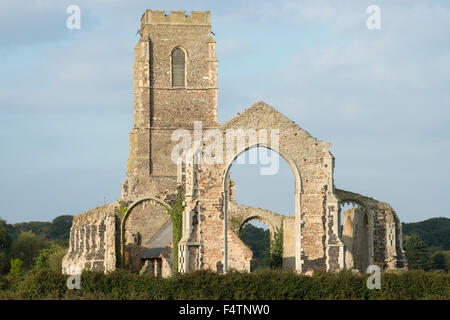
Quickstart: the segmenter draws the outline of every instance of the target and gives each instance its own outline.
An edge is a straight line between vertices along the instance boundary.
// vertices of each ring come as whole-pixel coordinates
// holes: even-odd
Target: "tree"
[[[63,248],[56,244],[54,244],[50,249],[44,249],[40,250],[40,253],[36,260],[35,269],[49,269],[56,272],[61,272],[62,268],[62,260],[64,256],[67,252],[67,248]]]
[[[62,273],[62,261],[68,250],[67,248],[60,248],[60,249],[53,253],[49,255],[48,260],[49,269],[55,272]]]
[[[276,269],[276,268],[280,268],[282,267],[283,259],[283,226],[280,226],[282,227],[278,229],[274,232],[274,236],[272,241],[271,239],[271,249],[270,247],[271,254],[271,258],[270,267]]]
[[[23,261],[20,259],[11,259],[11,263],[10,274],[15,275],[20,275],[23,271]]]
[[[266,268],[270,267],[270,235],[269,231],[262,228],[257,227],[247,222],[241,229],[241,239],[249,248],[253,253],[253,257],[251,261],[251,271],[261,268]]]
[[[6,225],[6,221],[0,219],[0,250],[7,250],[9,249],[11,245],[11,241],[12,241],[10,236]]]
[[[405,251],[406,259],[408,263],[408,269],[419,269],[428,270],[430,266],[430,259],[426,244],[417,233],[413,233],[406,239],[405,244]]]
[[[49,267],[49,259],[50,255],[58,251],[61,248],[57,245],[53,245],[51,248],[47,249],[41,249],[38,257],[36,258],[36,262],[34,268],[37,269],[48,269]]]
[[[9,253],[12,241],[11,237],[9,234],[7,226],[5,221],[1,219],[0,220],[0,274],[7,274],[10,268]]]
[[[450,250],[446,250],[442,252],[444,255],[446,262],[446,269],[447,271],[450,270]]]
[[[435,270],[443,270],[447,271],[446,260],[446,258],[443,252],[442,251],[438,251],[431,256],[431,268]]]
[[[11,256],[14,258],[18,258],[23,261],[23,265],[25,269],[30,269],[33,265],[35,259],[39,254],[41,249],[48,247],[47,243],[43,240],[39,238],[33,233],[29,231],[21,233],[18,238],[16,242],[12,245]]]
[[[0,275],[3,274],[7,274],[10,269],[10,265],[9,254],[4,250],[0,250]]]
[[[72,225],[73,220],[73,216],[69,215],[63,215],[55,218],[52,222],[48,236],[48,239],[68,240],[70,236],[70,229]]]
[[[412,223],[402,223],[402,232],[404,236],[407,236],[416,233],[423,239],[428,246],[433,247],[441,248],[441,250],[450,250],[450,218],[439,217],[437,218],[432,218],[424,221]]]

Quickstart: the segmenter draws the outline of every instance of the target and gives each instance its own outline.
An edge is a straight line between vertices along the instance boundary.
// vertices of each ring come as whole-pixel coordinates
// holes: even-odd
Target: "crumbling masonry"
[[[173,263],[172,222],[167,211],[177,200],[179,190],[183,196],[184,202],[182,237],[178,245],[178,271],[182,273],[200,269],[210,269],[225,273],[228,269],[249,270],[252,251],[239,239],[239,230],[246,221],[256,218],[266,223],[272,233],[283,227],[283,268],[308,273],[318,270],[335,271],[345,268],[352,268],[364,272],[369,265],[375,264],[384,269],[406,269],[406,263],[402,246],[401,224],[394,210],[387,204],[355,193],[337,189],[333,180],[334,158],[330,151],[330,143],[319,141],[272,107],[262,102],[256,103],[235,118],[221,125],[217,122],[217,60],[215,54],[215,42],[211,35],[210,12],[192,11],[190,16],[179,10],[166,15],[164,11],[147,10],[141,18],[140,39],[135,48],[134,83],[134,124],[130,134],[130,149],[126,178],[122,185],[122,198],[115,202],[75,216],[71,230],[69,251],[63,260],[63,271],[70,275],[85,269],[109,272],[121,266],[136,272],[165,276],[171,275]],[[241,153],[255,147],[265,147],[277,151],[287,162],[292,170],[295,181],[295,216],[287,216],[261,209],[236,204],[234,196],[234,182],[229,179],[229,169],[233,160]],[[202,148],[207,148],[213,139],[191,149],[185,163],[177,164],[170,159],[175,143],[171,138],[174,130],[183,129],[194,135],[194,121],[201,121],[203,134],[209,129],[217,129],[225,142],[226,130],[240,129],[251,133],[244,137],[243,143],[227,153],[227,160],[206,164],[195,160]],[[269,133],[277,129],[276,141],[271,133],[265,143],[252,138],[252,131],[265,130]],[[341,207],[350,202],[356,207],[343,213],[341,223]]]

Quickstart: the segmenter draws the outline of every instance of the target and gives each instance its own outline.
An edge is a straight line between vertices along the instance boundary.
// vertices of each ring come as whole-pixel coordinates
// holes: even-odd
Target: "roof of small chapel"
[[[168,219],[168,220],[157,232],[145,245],[149,248],[142,254],[142,259],[159,258],[162,251],[169,245],[172,240],[173,236],[172,227],[173,229],[172,219]]]

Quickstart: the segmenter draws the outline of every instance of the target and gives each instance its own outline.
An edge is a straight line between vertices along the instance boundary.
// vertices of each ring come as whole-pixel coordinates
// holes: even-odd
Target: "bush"
[[[13,244],[11,254],[12,257],[21,259],[26,270],[31,269],[36,259],[39,255],[41,249],[48,247],[48,244],[43,240],[37,237],[34,233],[30,232],[22,232],[19,236],[16,242]]]
[[[68,249],[69,248],[59,248],[58,250],[50,254],[48,258],[49,269],[55,272],[62,273],[62,260],[67,253]]]
[[[405,239],[405,256],[408,263],[408,267],[411,271],[415,269],[428,270],[430,267],[430,258],[426,243],[424,242],[418,234],[414,233]]]
[[[5,251],[4,250],[0,250],[0,275],[5,274],[7,274],[10,270],[10,261],[9,254]]]
[[[11,264],[10,273],[10,274],[15,275],[20,275],[23,271],[23,261],[19,259],[11,259],[10,266]]]
[[[68,249],[62,248],[58,245],[54,245],[48,249],[41,249],[39,255],[36,260],[35,269],[39,270],[44,269],[49,269],[55,272],[62,272],[62,260]]]
[[[20,297],[24,299],[41,299],[45,298],[50,299],[61,298],[65,296],[68,290],[66,284],[67,276],[60,274],[62,273],[53,272],[49,270],[32,270],[25,275],[22,280],[19,280],[15,288],[15,293]]]
[[[436,251],[431,257],[431,266],[433,270],[442,270],[447,271],[446,259],[445,254],[441,251]]]
[[[166,299],[221,299],[225,300],[244,299],[259,299],[263,300],[282,299],[310,300],[331,299],[353,299],[357,300],[376,299],[450,299],[450,275],[444,271],[426,272],[422,271],[386,272],[382,274],[380,290],[369,290],[366,285],[367,275],[354,274],[350,271],[342,271],[338,273],[318,272],[310,276],[277,270],[259,270],[253,273],[230,271],[224,276],[211,271],[198,271],[183,275],[177,274],[169,278],[161,278],[144,275],[139,275],[120,269],[106,275],[99,272],[86,271],[81,274],[81,290],[68,290],[66,284],[68,276],[49,270],[33,270],[22,276],[9,275],[0,279],[0,298],[39,299],[143,299],[147,300]]]

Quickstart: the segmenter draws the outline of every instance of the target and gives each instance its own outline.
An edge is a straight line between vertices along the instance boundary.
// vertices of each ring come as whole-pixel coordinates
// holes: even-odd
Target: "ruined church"
[[[76,274],[85,269],[110,272],[118,268],[159,276],[169,276],[175,271],[183,273],[204,269],[209,269],[222,273],[232,270],[249,271],[252,252],[238,236],[244,223],[256,218],[268,225],[272,238],[275,232],[282,230],[282,269],[310,273],[318,270],[337,271],[346,268],[365,272],[369,265],[377,265],[384,270],[407,269],[402,243],[401,224],[395,212],[388,204],[357,193],[339,189],[334,185],[333,175],[335,160],[330,151],[330,143],[318,140],[275,109],[263,102],[257,102],[230,121],[220,125],[217,119],[218,62],[215,52],[215,41],[211,32],[211,17],[209,11],[192,11],[189,16],[182,10],[172,10],[169,15],[160,10],[146,10],[141,19],[140,38],[135,48],[134,79],[134,123],[129,135],[130,141],[126,178],[123,182],[121,199],[75,216],[71,230],[69,250],[63,260],[63,273]],[[262,147],[274,150],[290,165],[295,182],[295,215],[289,216],[236,203],[235,185],[228,174],[232,163],[239,155],[248,150]],[[194,136],[196,120],[202,123],[200,135],[214,128],[222,140],[229,130],[252,131],[257,130],[278,131],[276,136],[269,134],[264,142],[254,139],[251,134],[245,136],[241,144],[227,150],[227,160],[204,163],[195,159],[213,139],[204,139],[201,145],[193,145],[182,162],[174,162],[171,157],[174,148],[173,131],[182,129]],[[181,228],[177,229],[169,211],[182,201]],[[350,203],[353,207],[345,211]]]

